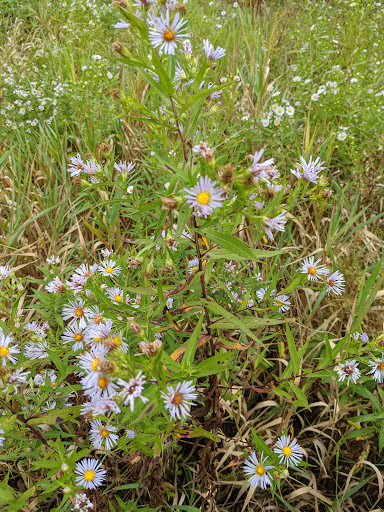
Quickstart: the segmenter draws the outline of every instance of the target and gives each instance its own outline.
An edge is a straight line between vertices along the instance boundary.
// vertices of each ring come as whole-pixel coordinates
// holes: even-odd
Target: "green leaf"
[[[205,315],[201,314],[198,322],[190,338],[186,344],[186,348],[185,353],[183,358],[183,362],[182,366],[185,367],[190,368],[192,365],[197,347],[198,339],[200,335],[202,325]]]
[[[303,406],[309,409],[308,401],[305,394],[293,381],[289,381],[289,386],[296,396],[300,406]]]

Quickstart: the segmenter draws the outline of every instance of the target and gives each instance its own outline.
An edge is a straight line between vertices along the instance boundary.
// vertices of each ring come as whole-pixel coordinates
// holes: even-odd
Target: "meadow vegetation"
[[[0,511],[30,511],[221,511],[378,512],[384,508],[384,347],[383,196],[384,174],[384,2],[339,0],[183,0],[2,0],[0,7],[0,351]]]

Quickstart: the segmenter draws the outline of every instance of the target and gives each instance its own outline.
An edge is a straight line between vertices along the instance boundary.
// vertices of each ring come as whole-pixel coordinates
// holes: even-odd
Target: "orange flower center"
[[[98,380],[98,385],[101,389],[105,389],[108,385],[108,379],[105,377],[100,377]]]
[[[379,371],[384,371],[384,361],[380,361],[377,366],[377,369],[381,370]]]
[[[75,335],[75,341],[81,341],[83,338],[83,334],[79,334],[81,333]]]
[[[315,275],[317,272],[315,267],[310,267],[308,271],[310,275]]]
[[[104,439],[108,437],[109,433],[109,431],[107,429],[103,428],[100,432],[101,437],[105,438]]]
[[[171,402],[175,405],[180,405],[183,399],[182,395],[179,393],[175,393],[174,397],[173,397]]]
[[[331,279],[331,280],[328,281],[328,283],[330,287],[334,287],[336,283],[335,281]]]
[[[164,33],[163,37],[165,41],[170,42],[174,40],[175,38],[175,32],[170,29],[167,29]]]
[[[76,309],[75,313],[77,317],[79,317],[83,316],[84,312],[82,308],[77,308],[79,309]]]

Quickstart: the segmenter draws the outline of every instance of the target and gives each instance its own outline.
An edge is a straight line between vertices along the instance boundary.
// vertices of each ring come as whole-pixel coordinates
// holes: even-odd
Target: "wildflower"
[[[85,493],[79,493],[75,495],[74,500],[74,505],[73,509],[74,511],[85,512],[90,512],[94,508],[92,503],[88,498]]]
[[[16,385],[17,384],[25,384],[31,372],[27,371],[23,371],[23,367],[19,369],[15,369],[13,373],[9,375],[8,379],[8,383]]]
[[[87,334],[86,327],[82,327],[76,320],[71,323],[63,333],[61,339],[66,343],[73,343],[72,350],[79,350],[83,348],[84,342],[89,341]]]
[[[367,375],[372,374],[373,374],[373,376],[374,380],[381,384],[384,380],[384,354],[382,354],[382,357],[374,360],[375,361],[369,361],[368,364],[372,369],[371,371],[367,373]]]
[[[326,162],[321,162],[319,157],[312,161],[312,156],[310,156],[308,163],[305,160],[301,155],[300,162],[295,165],[302,168],[302,172],[298,170],[291,170],[291,173],[295,175],[299,179],[303,179],[313,183],[317,183],[319,178],[318,175],[325,167],[322,166]]]
[[[349,385],[351,381],[355,384],[361,374],[358,368],[358,364],[355,360],[351,360],[339,364],[340,369],[338,370],[339,382],[343,382],[347,377],[347,384]]]
[[[106,288],[106,295],[113,301],[117,303],[121,303],[123,301],[123,297],[124,291],[121,289],[117,287],[112,287],[114,288]]]
[[[79,322],[79,327],[85,328],[87,324],[86,320],[88,320],[91,312],[89,308],[84,307],[85,301],[81,299],[77,301],[69,301],[69,305],[65,305],[62,311],[62,315],[65,320],[71,320],[71,323],[74,323],[77,319]]]
[[[295,76],[294,78],[293,76],[293,81],[295,82],[299,82],[301,81],[301,77],[299,76]]]
[[[95,459],[90,458],[86,458],[77,463],[74,472],[78,475],[80,475],[76,477],[76,484],[84,487],[87,489],[94,489],[99,486],[104,482],[107,472],[101,468],[100,462]]]
[[[182,43],[182,39],[188,36],[182,33],[185,29],[186,21],[180,19],[180,14],[176,13],[172,22],[170,24],[169,11],[167,11],[165,17],[162,15],[159,17],[149,18],[149,23],[151,27],[149,30],[149,40],[153,47],[158,48],[166,54],[174,55],[177,44],[175,43]]]
[[[245,463],[243,467],[244,473],[249,477],[248,481],[252,487],[257,487],[259,484],[262,489],[265,489],[272,484],[272,478],[270,474],[269,475],[269,471],[275,467],[265,465],[266,459],[261,453],[260,463],[258,459],[255,452],[252,453]]]
[[[20,353],[20,349],[15,346],[10,345],[13,341],[12,336],[6,335],[0,331],[0,357],[2,360],[2,366],[5,366],[8,360],[13,364],[17,362],[17,358],[12,354],[16,354]]]
[[[267,171],[271,168],[274,163],[274,159],[272,158],[267,160],[263,162],[260,162],[264,152],[263,147],[260,151],[256,151],[254,155],[249,155],[253,160],[250,171],[254,177],[255,181],[262,180],[268,180],[269,176]]]
[[[71,173],[71,177],[79,176],[81,172],[85,172],[86,165],[83,161],[80,156],[78,153],[76,157],[71,157],[70,160],[71,164],[67,171]]]
[[[141,395],[144,388],[144,384],[146,383],[145,377],[142,377],[142,372],[140,371],[135,378],[132,378],[127,382],[121,379],[118,379],[117,383],[124,388],[118,393],[122,398],[124,404],[126,405],[129,403],[132,413],[134,409],[134,402],[135,398],[140,398],[144,403],[149,400]]]
[[[276,115],[280,116],[284,115],[285,111],[284,107],[280,106],[277,106],[277,107],[275,111]]]
[[[0,281],[3,280],[5,280],[11,273],[13,269],[12,267],[6,266],[0,266]]]
[[[100,371],[100,363],[105,361],[105,357],[108,351],[106,347],[100,344],[97,348],[93,348],[88,352],[83,353],[79,357],[79,365],[88,375],[84,379],[84,381],[88,381],[92,380],[94,381],[98,378]]]
[[[81,380],[82,386],[83,384],[84,393],[88,396],[95,398],[101,397],[102,398],[111,397],[115,395],[117,387],[107,376],[103,374],[99,374],[96,380],[91,380],[86,377]]]
[[[268,127],[269,123],[269,119],[262,119],[261,122],[264,127]]]
[[[314,101],[318,101],[319,99],[319,95],[315,93],[313,95],[312,93],[311,100]]]
[[[281,121],[281,119],[279,118],[275,118],[274,121],[274,125],[276,126],[280,125]]]
[[[64,283],[58,278],[60,277],[56,277],[46,285],[45,288],[49,293],[53,293],[55,294],[58,292],[63,291],[66,289]]]
[[[343,274],[338,271],[334,271],[327,279],[327,293],[332,292],[337,295],[339,295],[344,291],[345,285],[345,280]]]
[[[0,446],[3,446],[4,442],[7,439],[1,435],[5,433],[6,432],[2,429],[0,429]]]
[[[134,431],[132,430],[126,430],[126,437],[129,439],[134,439],[136,435]]]
[[[226,50],[222,48],[219,45],[215,50],[213,45],[208,41],[210,40],[203,40],[205,54],[208,59],[214,61],[226,55]]]
[[[222,191],[216,183],[207,177],[201,177],[198,184],[190,189],[184,189],[186,201],[191,207],[196,207],[196,212],[197,216],[206,218],[213,213],[214,208],[218,208],[221,207],[221,202],[224,199],[221,197]]]
[[[278,440],[274,449],[274,451],[279,457],[280,463],[284,464],[288,467],[289,466],[297,466],[301,462],[303,455],[300,447],[296,439],[289,440],[291,438],[287,435],[282,435]]]
[[[136,164],[131,162],[128,162],[120,160],[120,162],[114,164],[114,169],[121,174],[130,174],[131,172],[134,168]]]
[[[82,264],[74,271],[74,275],[87,279],[93,276],[98,268],[98,265],[96,264],[90,266],[87,264]],[[73,279],[73,275],[71,279]]]
[[[150,357],[154,357],[162,347],[162,343],[161,340],[156,340],[153,342],[147,342],[143,341],[138,344],[142,354],[145,354],[149,356]]]
[[[289,105],[286,109],[286,114],[289,116],[293,116],[295,111],[294,107],[290,106]]]
[[[287,219],[285,215],[284,214],[280,214],[274,218],[268,219],[270,218],[265,218],[264,223],[265,221],[265,232],[270,240],[273,241],[274,239],[272,232],[272,230],[275,230],[283,232],[285,231],[285,226]]]
[[[116,267],[116,262],[112,260],[106,260],[100,263],[102,264],[98,266],[98,271],[104,276],[110,277],[113,276],[119,275],[121,272],[121,268],[118,264]]]
[[[269,92],[272,92],[274,88],[275,87],[271,84],[269,85],[268,85],[266,90]]]
[[[132,194],[134,189],[134,187],[132,186],[128,186],[127,188],[127,192],[128,194]]]
[[[49,357],[47,350],[48,347],[45,341],[43,342],[31,342],[26,344],[24,351],[26,359],[30,359],[31,360],[47,358]]]
[[[56,265],[60,263],[61,261],[59,256],[57,256],[51,255],[53,256],[49,256],[46,260],[47,264]]]
[[[190,40],[187,40],[183,41],[183,50],[182,50],[185,55],[192,55],[192,45]]]
[[[361,335],[360,340],[365,343],[369,341],[369,338],[366,332],[363,332]]]
[[[193,404],[192,400],[197,398],[196,387],[192,385],[192,381],[186,381],[184,382],[179,382],[175,388],[171,386],[167,386],[167,392],[161,391],[161,395],[163,399],[165,408],[169,411],[171,419],[180,420],[190,416],[189,410]]]
[[[340,132],[342,133],[339,133],[337,137],[339,141],[342,141],[346,139],[347,138],[347,134],[344,132]]]
[[[213,153],[211,149],[209,148],[207,143],[201,141],[200,144],[193,147],[193,151],[194,153],[199,154],[207,161],[211,161],[213,158]]]
[[[105,449],[110,450],[116,445],[119,437],[116,433],[117,432],[117,428],[113,426],[108,426],[103,425],[100,419],[91,422],[90,437],[91,442],[94,448],[100,449],[105,442]]]
[[[313,256],[305,259],[302,265],[301,273],[307,274],[307,279],[314,281],[318,281],[321,276],[325,276],[329,274],[329,270],[327,269],[325,265],[319,265],[320,259],[315,261]]]
[[[276,295],[274,302],[272,303],[276,306],[279,306],[278,311],[279,312],[284,312],[289,311],[291,303],[289,300],[289,297],[286,295],[278,295],[277,297]]]

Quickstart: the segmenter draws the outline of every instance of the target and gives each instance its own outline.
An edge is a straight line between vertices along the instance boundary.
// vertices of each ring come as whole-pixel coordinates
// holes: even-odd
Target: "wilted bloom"
[[[104,482],[107,472],[101,468],[101,464],[98,460],[90,458],[86,458],[77,463],[74,472],[78,475],[80,475],[76,477],[76,484],[84,487],[87,489],[94,489],[99,486]]]
[[[192,400],[197,398],[196,387],[192,385],[192,381],[186,381],[184,382],[179,382],[175,388],[171,386],[167,386],[167,392],[161,391],[161,394],[163,398],[165,408],[169,411],[171,419],[180,420],[190,416],[190,409],[193,404]]]
[[[136,164],[135,163],[123,161],[122,160],[118,163],[115,163],[114,165],[114,169],[118,172],[122,174],[129,174],[134,168]]]
[[[208,41],[210,40],[203,40],[204,48],[205,54],[206,52],[206,57],[210,60],[216,60],[226,55],[226,50],[222,48],[219,45],[215,50],[213,45]]]
[[[209,148],[207,143],[201,141],[200,144],[193,147],[193,152],[197,154],[199,154],[207,161],[211,161],[213,158],[213,151]]]
[[[280,463],[284,464],[288,467],[289,466],[297,466],[301,462],[303,455],[299,444],[296,439],[290,440],[290,436],[286,435],[282,435],[278,440],[274,449],[274,451],[279,457]]]
[[[50,293],[56,293],[62,291],[64,291],[66,289],[64,284],[57,276],[45,286],[45,289]]]
[[[187,35],[183,33],[185,29],[186,21],[180,19],[180,14],[176,13],[171,24],[170,19],[169,11],[167,11],[165,16],[161,15],[160,17],[150,17],[148,22],[151,26],[149,30],[149,39],[152,46],[161,50],[166,54],[174,55],[177,43],[182,43],[183,38],[187,37]]]
[[[355,384],[361,374],[358,368],[358,363],[354,360],[349,360],[344,363],[340,363],[339,366],[340,368],[337,373],[338,373],[339,381],[342,382],[347,378],[347,382],[348,386],[351,382]]]
[[[272,158],[267,160],[263,162],[260,162],[264,152],[264,149],[261,150],[250,156],[253,160],[250,170],[256,181],[261,180],[269,180],[269,173],[266,171],[271,168],[274,163],[274,159]]]
[[[374,360],[375,361],[369,361],[368,364],[372,369],[371,371],[367,373],[367,375],[372,374],[373,374],[373,376],[374,380],[381,384],[384,380],[384,354],[382,354],[382,357]]]
[[[213,181],[208,177],[201,177],[197,185],[189,189],[184,189],[186,201],[191,207],[196,207],[196,212],[197,216],[206,218],[213,213],[214,208],[218,208],[222,206],[221,203],[224,200],[221,196],[222,192],[221,188]]]
[[[337,295],[339,295],[344,291],[345,285],[345,280],[343,275],[338,271],[334,271],[327,279],[327,293],[332,292]]]
[[[329,274],[329,270],[327,269],[325,265],[320,265],[319,262],[321,261],[320,259],[314,260],[314,256],[305,259],[302,265],[301,273],[307,274],[307,279],[314,281],[318,281],[321,277]]]
[[[252,453],[243,466],[243,470],[246,475],[251,486],[256,487],[259,485],[263,489],[265,489],[272,484],[272,478],[270,474],[269,475],[269,470],[274,469],[274,467],[265,465],[266,459],[262,453],[259,461],[254,451]]]

